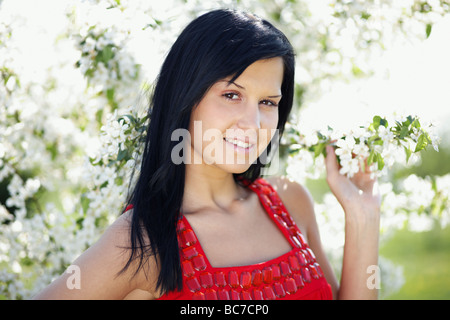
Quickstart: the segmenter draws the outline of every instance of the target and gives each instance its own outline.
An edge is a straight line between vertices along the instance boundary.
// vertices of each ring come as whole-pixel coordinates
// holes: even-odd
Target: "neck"
[[[183,198],[182,209],[182,213],[191,213],[204,208],[217,209],[221,211],[227,211],[236,202],[246,198],[248,195],[247,190],[237,184],[235,181],[232,173],[226,172],[212,166],[206,166],[199,164],[187,164],[186,168],[184,194]]]

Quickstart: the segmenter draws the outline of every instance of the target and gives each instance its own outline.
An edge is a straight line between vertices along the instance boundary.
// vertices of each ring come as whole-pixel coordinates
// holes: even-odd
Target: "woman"
[[[38,298],[81,299],[305,299],[353,298],[358,299],[376,298],[377,292],[367,287],[367,268],[378,263],[379,198],[373,191],[375,182],[367,172],[361,172],[350,180],[340,174],[333,148],[328,147],[326,160],[328,184],[344,209],[346,218],[346,237],[341,281],[339,286],[322,249],[311,198],[304,187],[285,178],[260,178],[265,156],[279,140],[293,103],[294,79],[294,52],[286,37],[268,22],[250,14],[229,10],[217,10],[202,15],[189,24],[176,41],[163,64],[152,99],[151,117],[139,178],[130,197],[128,208],[95,244],[73,263],[79,269],[80,285],[72,290],[69,285],[71,274],[64,274],[36,297]],[[185,134],[181,142],[173,132],[181,129]]]

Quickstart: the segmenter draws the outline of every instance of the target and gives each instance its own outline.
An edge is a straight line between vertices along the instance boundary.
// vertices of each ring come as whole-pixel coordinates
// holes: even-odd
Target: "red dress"
[[[183,287],[181,291],[172,291],[161,296],[159,300],[250,300],[283,299],[287,300],[302,299],[332,299],[332,292],[314,255],[297,226],[287,211],[276,192],[268,182],[261,178],[250,185],[250,189],[257,193],[264,208],[270,217],[292,246],[292,250],[274,259],[257,264],[244,266],[215,268],[211,266],[192,228],[183,215],[178,222],[177,229],[181,263],[183,275]]]

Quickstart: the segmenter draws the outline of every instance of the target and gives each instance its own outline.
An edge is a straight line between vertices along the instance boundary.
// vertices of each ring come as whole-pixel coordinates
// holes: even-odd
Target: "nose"
[[[239,118],[237,123],[238,127],[245,130],[248,129],[252,129],[256,130],[261,128],[261,116],[259,108],[259,104],[258,102],[254,102],[248,101],[244,106],[242,110],[239,114]]]

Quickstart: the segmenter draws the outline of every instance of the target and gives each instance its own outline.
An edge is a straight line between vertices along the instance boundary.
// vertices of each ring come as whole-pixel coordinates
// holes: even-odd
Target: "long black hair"
[[[128,262],[122,271],[126,270],[138,258],[137,272],[151,256],[155,258],[160,269],[156,287],[164,293],[182,288],[182,276],[176,230],[176,223],[180,216],[185,180],[185,163],[176,164],[171,161],[171,150],[178,142],[170,140],[172,132],[177,129],[188,129],[192,110],[201,100],[210,87],[218,81],[228,77],[235,79],[250,65],[259,60],[280,57],[284,60],[284,76],[281,89],[282,97],[278,107],[279,113],[278,128],[280,138],[293,103],[294,87],[294,55],[293,48],[284,34],[268,22],[251,14],[233,10],[224,9],[209,12],[192,21],[181,33],[169,52],[163,64],[156,82],[149,110],[150,118],[139,176],[130,194],[128,203],[133,205],[133,210],[130,235],[131,245],[131,253]],[[236,182],[253,181],[260,176],[263,163],[257,160],[245,173],[234,175]]]

